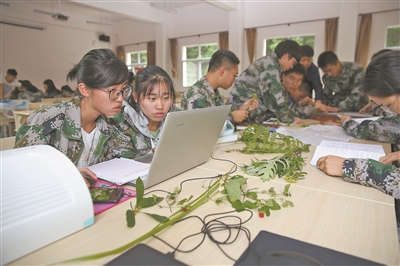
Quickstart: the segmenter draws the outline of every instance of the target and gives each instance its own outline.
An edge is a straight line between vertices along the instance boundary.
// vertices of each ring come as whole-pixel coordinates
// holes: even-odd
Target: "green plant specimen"
[[[309,152],[309,145],[305,144],[291,136],[286,136],[282,134],[275,132],[270,132],[270,128],[262,126],[256,125],[252,125],[254,126],[249,126],[242,132],[241,136],[238,140],[244,143],[245,147],[239,151],[243,153],[250,154],[256,154],[279,153],[287,153],[300,151]]]
[[[203,204],[210,200],[220,203],[224,200],[229,200],[234,208],[238,211],[246,209],[258,209],[260,219],[265,215],[270,216],[270,210],[278,210],[282,207],[294,206],[292,202],[283,198],[283,196],[290,197],[291,195],[289,191],[290,184],[286,185],[283,193],[279,194],[275,192],[274,188],[270,188],[268,191],[264,190],[257,192],[256,189],[245,189],[244,185],[248,184],[243,176],[238,175],[231,177],[227,174],[222,175],[199,196],[193,200],[193,196],[176,202],[176,196],[180,189],[176,189],[169,198],[175,203],[182,206],[178,210],[168,217],[159,216],[154,214],[148,215],[160,222],[153,228],[153,229],[134,240],[122,246],[112,250],[95,254],[85,256],[68,260],[60,263],[65,263],[82,261],[98,259],[104,257],[121,253],[154,235],[162,231],[175,223]],[[137,196],[135,209],[126,211],[127,217],[128,227],[133,227],[135,223],[135,212],[144,207],[137,207],[143,203],[144,187],[140,183],[140,177],[136,182],[136,194]],[[259,194],[269,195],[270,199],[262,199]],[[154,206],[155,199],[153,195],[153,200],[148,200]],[[216,197],[217,193],[222,193],[222,197]]]

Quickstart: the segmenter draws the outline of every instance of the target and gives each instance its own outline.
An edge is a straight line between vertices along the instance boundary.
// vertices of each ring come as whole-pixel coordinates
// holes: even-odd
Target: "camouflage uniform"
[[[400,199],[400,170],[394,166],[387,164],[383,164],[377,161],[370,159],[345,159],[342,169],[343,176],[345,180],[350,182],[359,183],[365,186],[371,186],[381,191],[382,192],[392,196],[397,199]]]
[[[183,110],[187,110],[217,106],[221,106],[225,104],[224,103],[222,98],[219,92],[218,88],[214,90],[210,84],[207,80],[204,75],[202,78],[189,88],[185,92],[182,97],[181,102],[181,107]],[[228,118],[233,124],[234,120],[232,114],[229,114]]]
[[[367,95],[361,93],[360,89],[361,81],[363,73],[363,68],[358,64],[354,62],[341,62],[342,66],[342,72],[340,76],[336,77],[328,77],[325,73],[322,78],[324,84],[323,93],[323,103],[329,106],[338,107],[340,111],[359,111],[363,107],[369,102]]]
[[[30,101],[31,102],[41,102],[44,97],[44,93],[41,91],[35,92],[35,93],[30,91],[27,91],[20,93],[21,94],[17,97],[20,99],[26,99]]]
[[[62,97],[61,95],[61,91],[57,91],[59,90],[56,91],[51,93],[47,92],[44,93],[44,98],[53,98]]]
[[[249,112],[249,117],[245,122],[256,123],[261,123],[272,117],[276,117],[283,122],[293,122],[295,114],[290,107],[290,102],[287,90],[283,88],[280,82],[281,78],[281,70],[277,55],[274,53],[263,57],[257,60],[239,76],[233,86],[229,97],[227,103],[232,103],[233,109],[237,110],[247,100],[252,98],[252,94],[256,94],[259,102],[259,105],[257,109]]]
[[[387,142],[392,144],[392,151],[396,151],[400,150],[400,114],[394,115],[383,112],[383,116],[374,121],[370,120],[366,120],[360,123],[358,123],[351,119],[347,120],[343,125],[344,130],[350,135],[362,139],[373,140],[383,142]]]
[[[57,149],[64,154],[76,165],[79,161],[84,145],[81,136],[81,108],[80,110],[81,97],[76,97],[71,100],[52,106],[45,106],[36,110],[33,114],[29,116],[25,124],[18,129],[15,140],[15,148],[36,145],[49,145]],[[112,127],[106,121],[106,117],[102,115],[96,120],[96,126],[99,130],[100,134],[98,143],[95,149],[88,165],[91,165],[117,157],[117,155],[112,153],[112,144],[109,140],[112,133]]]
[[[315,104],[310,104],[303,106],[298,105],[298,103],[294,102],[291,98],[290,101],[291,103],[289,108],[294,112],[295,116],[303,119],[308,118],[310,118],[313,113],[315,110],[316,109]]]

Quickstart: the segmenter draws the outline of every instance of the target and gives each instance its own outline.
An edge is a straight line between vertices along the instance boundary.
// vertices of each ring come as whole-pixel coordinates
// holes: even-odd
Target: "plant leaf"
[[[235,202],[232,202],[232,207],[238,212],[245,210],[245,208],[241,202],[240,200],[236,200]]]
[[[257,204],[256,202],[252,202],[248,200],[246,200],[243,205],[245,205],[243,206],[249,209],[253,209],[257,208]]]
[[[127,210],[126,213],[127,226],[130,228],[133,228],[135,225],[135,215],[133,211],[131,210]]]
[[[235,202],[235,201],[240,199],[241,195],[241,187],[246,181],[246,179],[244,178],[239,178],[237,179],[231,180],[225,184],[225,189],[227,192],[229,201],[231,202]]]
[[[142,208],[146,208],[151,207],[161,202],[164,198],[162,197],[157,197],[157,196],[155,197],[143,198],[140,203],[139,206]]]
[[[161,223],[165,223],[169,221],[168,217],[164,216],[161,216],[156,214],[144,213],[148,215],[157,221]]]
[[[144,192],[144,185],[142,179],[139,177],[138,177],[135,184],[136,190],[136,204],[138,207],[143,198]]]

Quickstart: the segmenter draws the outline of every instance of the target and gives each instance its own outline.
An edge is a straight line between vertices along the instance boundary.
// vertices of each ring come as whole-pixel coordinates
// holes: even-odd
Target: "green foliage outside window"
[[[283,41],[287,39],[293,40],[297,42],[300,45],[309,45],[314,48],[315,36],[313,35],[309,35],[311,36],[294,36],[287,38],[282,38],[266,39],[266,53],[267,55],[272,53],[275,49],[278,44]]]
[[[386,46],[386,48],[389,48],[400,47],[400,26],[395,26],[397,27],[391,27],[387,29]]]
[[[209,61],[211,58],[214,52],[218,50],[218,47],[216,43],[210,44],[191,46],[184,47],[186,54],[183,59],[183,67],[184,75],[183,86],[191,86],[204,75],[207,73]]]

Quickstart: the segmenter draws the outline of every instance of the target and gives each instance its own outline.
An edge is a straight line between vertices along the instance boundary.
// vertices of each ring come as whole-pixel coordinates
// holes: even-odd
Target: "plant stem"
[[[169,217],[169,221],[165,223],[160,223],[151,230],[145,234],[130,242],[124,245],[113,250],[108,251],[90,255],[76,258],[60,262],[61,264],[64,263],[81,261],[97,259],[111,255],[114,255],[122,252],[130,248],[152,236],[160,232],[181,219],[189,213],[197,208],[207,201],[211,197],[214,192],[218,192],[218,188],[220,185],[220,181],[223,180],[224,176],[222,176],[212,185],[203,193],[200,196],[188,203],[189,208],[185,212],[181,209],[174,213]],[[224,175],[227,176],[228,174]]]

